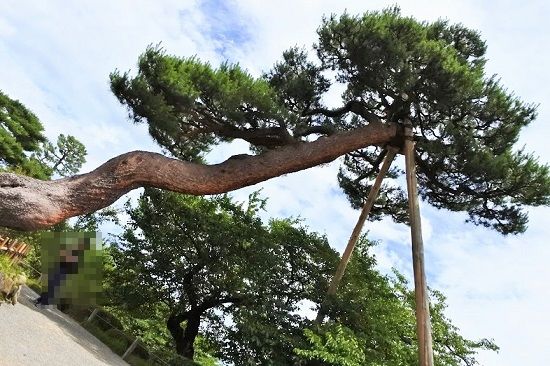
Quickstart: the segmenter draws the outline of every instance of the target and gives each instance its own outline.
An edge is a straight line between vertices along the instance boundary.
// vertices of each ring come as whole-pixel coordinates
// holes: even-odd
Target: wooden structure
[[[419,206],[415,158],[415,145],[413,131],[411,122],[406,118],[404,125],[404,138],[403,145],[399,148],[390,146],[386,147],[386,155],[382,166],[370,191],[357,223],[352,233],[334,276],[330,284],[325,301],[330,296],[335,294],[339,285],[365,222],[376,199],[383,179],[387,172],[397,152],[405,156],[406,175],[412,248],[412,256],[415,291],[415,311],[417,327],[419,366],[434,366],[430,311],[429,306],[429,296],[427,288],[424,260],[424,252],[421,228],[421,218]],[[316,318],[316,323],[321,324],[325,316],[325,303],[322,302]]]
[[[382,166],[370,191],[357,222],[353,230],[346,247],[335,274],[332,279],[325,299],[332,295],[336,294],[339,285],[344,274],[346,268],[351,258],[351,255],[356,245],[365,222],[371,210],[378,195],[383,179],[387,173],[396,154],[398,149],[396,148],[389,147],[384,158]],[[318,311],[316,319],[316,323],[319,324],[324,320],[325,314],[325,304],[323,303]]]
[[[409,209],[409,215],[411,232],[413,268],[415,288],[415,310],[417,326],[417,334],[419,353],[419,366],[433,366],[433,350],[431,328],[431,321],[429,309],[429,299],[425,271],[423,242],[421,228],[421,217],[419,207],[415,158],[415,145],[412,127],[409,120],[405,127],[405,140],[403,152],[405,156],[406,173]]]
[[[24,242],[17,239],[13,239],[1,234],[0,235],[0,254],[4,254],[10,258],[11,262],[15,264],[20,262],[21,260],[25,258],[32,246]]]

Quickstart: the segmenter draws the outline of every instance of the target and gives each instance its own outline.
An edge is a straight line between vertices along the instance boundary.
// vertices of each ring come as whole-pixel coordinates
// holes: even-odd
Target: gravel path
[[[128,364],[68,316],[55,309],[38,309],[30,301],[38,296],[33,291],[26,287],[21,291],[20,302],[14,306],[3,302],[0,307],[0,366],[40,366],[45,365],[50,366],[127,366]]]

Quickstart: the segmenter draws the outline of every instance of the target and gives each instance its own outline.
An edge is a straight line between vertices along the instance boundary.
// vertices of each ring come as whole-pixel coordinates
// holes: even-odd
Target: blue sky
[[[215,44],[214,50],[219,56],[232,62],[239,61],[232,58],[231,49],[236,48],[245,47],[248,42],[252,41],[252,34],[253,30],[248,25],[246,19],[236,6],[230,2],[226,1],[216,0],[211,1],[207,0],[198,2],[198,9],[205,18],[202,25],[203,35]],[[183,22],[186,22],[186,12],[179,13]]]
[[[48,2],[9,0],[0,3],[0,89],[30,107],[44,123],[47,135],[52,138],[61,133],[70,133],[86,143],[89,156],[83,171],[89,171],[115,155],[136,149],[158,151],[147,134],[145,126],[136,126],[127,120],[126,113],[109,91],[108,74],[115,69],[131,70],[147,45],[161,42],[168,52],[184,56],[195,55],[216,65],[226,59],[239,63],[258,76],[278,60],[283,50],[294,45],[310,46],[315,40],[315,31],[323,14],[377,10],[393,5],[396,1],[321,1],[305,0],[251,1],[117,1],[71,2],[52,0]],[[501,353],[482,353],[479,357],[481,364],[489,366],[550,365],[550,313],[546,310],[550,301],[550,279],[549,208],[530,209],[530,227],[523,236],[503,237],[486,229],[464,224],[465,214],[439,211],[422,204],[423,225],[429,285],[443,291],[448,297],[448,315],[467,337],[492,337],[501,347]],[[479,30],[488,43],[488,72],[498,74],[507,87],[525,100],[540,104],[538,119],[524,131],[518,146],[525,144],[545,163],[549,162],[550,75],[547,70],[550,60],[550,25],[546,18],[550,11],[550,5],[542,1],[502,1],[497,2],[455,1],[397,1],[404,14],[428,21],[443,17]],[[281,177],[234,193],[242,201],[251,191],[261,188],[264,195],[269,197],[268,214],[273,216],[300,215],[312,229],[326,233],[334,248],[343,249],[358,216],[340,193],[336,180],[337,163]],[[380,270],[387,271],[394,267],[411,276],[409,228],[385,220],[368,224],[369,236],[382,242],[376,249]],[[216,150],[209,156],[210,162],[220,162],[232,154],[246,152],[246,145],[237,143]]]

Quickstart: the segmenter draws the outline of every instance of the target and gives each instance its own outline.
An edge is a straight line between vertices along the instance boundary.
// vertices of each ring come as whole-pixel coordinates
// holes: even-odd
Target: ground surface
[[[30,301],[38,296],[33,291],[25,287],[20,295],[20,303],[13,306],[7,303],[2,303],[0,307],[0,366],[47,366],[127,366],[128,364],[68,316],[55,309],[38,309]]]

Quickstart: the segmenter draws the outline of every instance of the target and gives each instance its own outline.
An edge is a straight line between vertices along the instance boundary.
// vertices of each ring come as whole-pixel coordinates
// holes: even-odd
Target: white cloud
[[[550,256],[550,247],[542,235],[547,229],[540,217],[550,217],[550,208],[536,210],[530,231],[522,236],[504,238],[496,234],[470,228],[466,225],[460,230],[449,232],[444,229],[435,230],[435,234],[430,244],[430,257],[439,270],[431,285],[442,290],[448,297],[450,317],[458,323],[464,334],[472,338],[493,337],[501,349],[499,355],[485,353],[481,356],[482,364],[489,365],[547,364],[550,359],[550,355],[545,351],[550,338],[546,328],[550,321],[550,315],[546,310],[550,294],[550,287],[547,280],[550,273],[547,260]]]
[[[86,142],[89,154],[89,161],[98,163],[130,149],[154,149],[145,129],[132,127],[126,118],[126,113],[109,91],[108,74],[116,69],[127,70],[134,67],[138,56],[148,45],[162,42],[169,53],[190,55],[200,53],[203,58],[217,60],[214,50],[198,30],[199,15],[195,1],[178,1],[164,2],[162,7],[154,3],[129,1],[112,2],[108,1],[81,4],[54,1],[49,3],[37,2],[5,2],[1,6],[1,23],[13,30],[0,41],[0,53],[11,56],[0,60],[0,72],[1,88],[12,97],[19,99],[39,116],[45,126],[48,137],[52,139],[59,133],[69,133]],[[85,168],[93,168],[89,163]],[[180,16],[185,10],[185,17]]]

